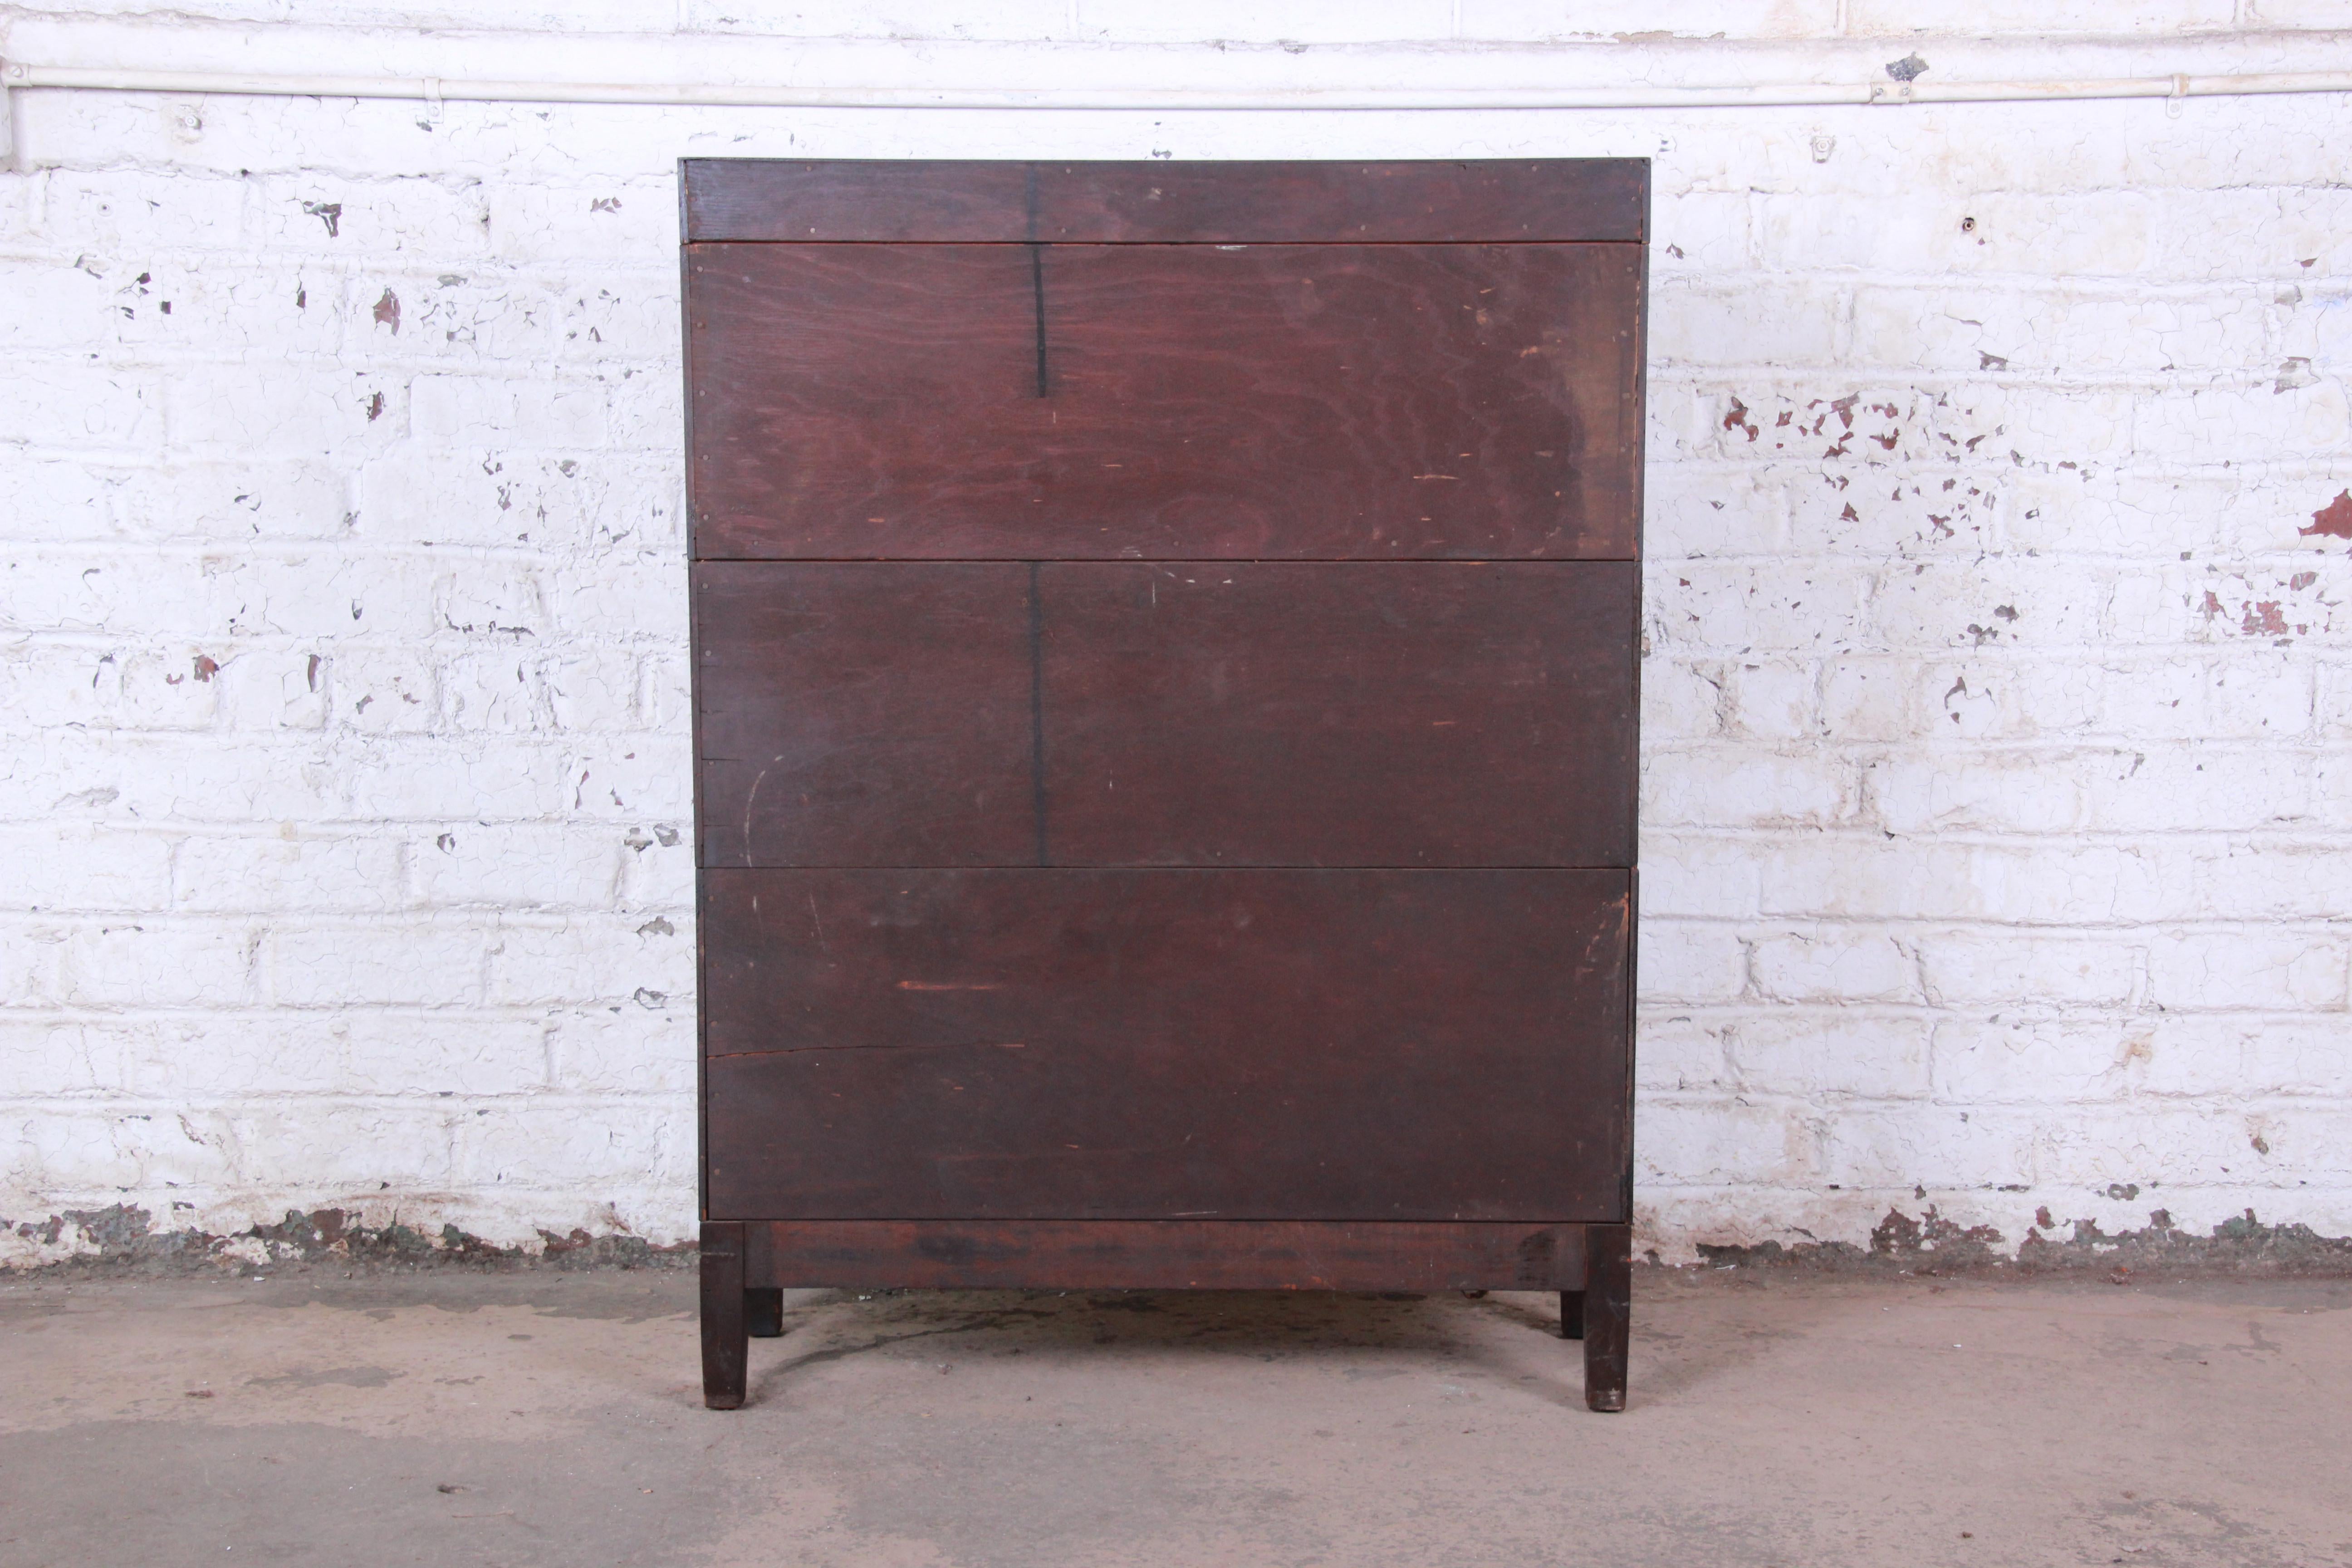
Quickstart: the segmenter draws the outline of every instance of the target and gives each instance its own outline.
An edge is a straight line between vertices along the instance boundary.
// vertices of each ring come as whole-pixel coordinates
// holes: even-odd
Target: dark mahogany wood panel
[[[1638,242],[1643,238],[1649,173],[1646,160],[1496,160],[1336,163],[812,161],[682,160],[682,226],[687,241],[1268,243],[1275,242]]]
[[[726,246],[693,247],[687,260],[693,548],[703,558],[898,558],[1633,559],[1637,552],[1641,252],[1618,246]]]
[[[692,568],[702,864],[1034,865],[1038,830],[1033,701],[1032,569],[1022,564],[700,563]]]
[[[1633,677],[1637,569],[1632,563],[1053,563],[1041,568],[1044,745],[1048,850],[1053,865],[1625,866],[1632,864],[1636,757]]]
[[[1565,1221],[1622,1218],[1627,874],[1623,871],[1391,870],[711,871],[703,876],[707,1201],[713,1218],[1234,1218]]]
[[[933,1288],[1403,1290],[1581,1289],[1587,1273],[1584,1226],[1489,1223],[1114,1221],[782,1220],[744,1227],[769,1244],[753,1249],[758,1280],[785,1288],[885,1285]]]

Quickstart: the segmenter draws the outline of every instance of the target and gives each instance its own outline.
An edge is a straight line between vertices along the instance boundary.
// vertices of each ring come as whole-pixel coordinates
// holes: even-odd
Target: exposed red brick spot
[[[373,308],[373,319],[377,323],[389,325],[396,336],[400,327],[401,312],[400,302],[393,290],[386,288]]]
[[[2316,580],[2317,573],[2310,571],[2305,571],[2294,574],[2290,577],[2288,584],[2291,591],[2300,591],[2309,586]]]
[[[2347,489],[2313,514],[2313,524],[2299,531],[2301,536],[2327,536],[2352,541],[2352,489]]]
[[[220,668],[217,662],[209,657],[199,654],[194,658],[193,672],[195,679],[201,682],[209,682]]]
[[[2250,603],[2246,605],[2242,622],[2242,630],[2250,635],[2266,635],[2284,636],[2288,634],[2289,628],[2284,618],[2279,603],[2274,602]]]

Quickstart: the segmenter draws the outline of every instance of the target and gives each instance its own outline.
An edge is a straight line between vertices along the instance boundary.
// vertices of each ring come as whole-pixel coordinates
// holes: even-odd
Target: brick
[[[1950,395],[1919,387],[1848,381],[1828,381],[1818,373],[1804,385],[1784,386],[1763,380],[1717,376],[1682,413],[1694,426],[1677,436],[1675,444],[1689,456],[1787,465],[1803,462],[1810,472],[1855,483],[1873,482],[1879,473],[1892,477],[1897,466],[1973,454],[1967,428],[1957,434],[1945,428],[1950,419]]]
[[[34,457],[18,450],[0,468],[0,540],[37,544],[106,539],[116,533],[112,509],[115,493],[138,469],[113,467],[84,458]]]
[[[2105,668],[2097,733],[2123,738],[2158,740],[2274,740],[2307,736],[2314,723],[2314,669],[2306,661],[2265,651],[2239,651],[2224,656],[2175,651],[2168,657],[2108,663]]]
[[[1728,1089],[1732,1076],[1725,1045],[1726,1024],[1715,1016],[1645,1008],[1637,1019],[1635,1061],[1637,1085],[1641,1090],[1664,1090],[1688,1093]]]
[[[1957,191],[1931,184],[1919,195],[1893,190],[1868,203],[1793,195],[1762,196],[1755,206],[1758,252],[1783,268],[1810,269],[1836,268],[1924,275],[1977,272],[2015,273],[2064,279],[2130,276],[2148,265],[2158,218],[2153,201],[2137,194],[2109,191],[2057,194]]]
[[[1736,363],[1779,368],[1840,363],[1842,330],[1848,310],[1844,289],[1814,282],[1752,277],[1735,284],[1676,278],[1661,278],[1652,284],[1650,353],[1660,364],[1701,364],[1712,371],[1725,363],[1727,345],[1737,344]]]
[[[691,1169],[677,1169],[673,1123],[695,1124],[692,1106],[608,1099],[572,1104],[540,1100],[502,1104],[451,1119],[451,1176],[455,1182],[491,1186],[512,1181],[560,1183],[569,1173],[590,1171],[619,1180],[679,1181],[691,1178]]]
[[[357,835],[297,836],[290,830],[272,836],[193,836],[181,842],[172,868],[170,907],[184,912],[266,914],[275,911],[390,911],[405,904],[400,839]]]
[[[1996,643],[1976,650],[1966,659],[1928,662],[1906,668],[1918,671],[1910,693],[1915,710],[1926,720],[1923,732],[1957,740],[2032,740],[2107,731],[2099,721],[2112,677],[2120,677],[2121,689],[2137,693],[2142,689],[2131,682],[2137,671],[2121,672],[2109,666],[2090,665],[2079,657],[2018,657]]]
[[[496,253],[513,261],[532,262],[552,254],[586,260],[638,261],[674,255],[678,243],[677,202],[674,179],[648,180],[611,179],[589,184],[500,184],[488,191],[489,226]]]
[[[8,1063],[8,1097],[18,1102],[58,1097],[80,1097],[120,1087],[106,1024],[42,1018],[0,1017],[0,1060]]]
[[[2000,490],[1989,476],[1933,470],[1870,479],[1827,473],[1790,481],[1789,533],[1791,550],[1801,555],[1846,553],[1887,560],[1981,560],[1993,544]]]
[[[1744,565],[1690,563],[1679,569],[1671,593],[1647,611],[1655,639],[1675,650],[1817,651],[1846,647],[1860,639],[1871,583],[1867,574],[1841,563],[1797,563],[1767,573]]]
[[[2339,1101],[2352,1092],[2352,1054],[2343,1050],[2345,1021],[2340,1013],[2255,1016],[2223,1013],[2137,1019],[2125,1039],[2135,1087],[2150,1095],[2192,1097],[2210,1104],[2225,1104],[2256,1099],[2299,1098]]]
[[[184,171],[53,169],[40,174],[38,236],[59,253],[90,251],[125,256],[164,248],[229,248],[247,241],[245,182]]]
[[[352,519],[351,487],[345,475],[324,461],[237,461],[233,458],[216,463],[177,463],[166,468],[131,471],[112,490],[112,515],[121,534],[140,539],[214,541],[236,546],[257,541],[335,540],[345,536]]]
[[[1640,847],[1642,910],[1645,919],[1677,916],[1708,919],[1737,918],[1756,913],[1761,902],[1760,879],[1770,859],[1769,844],[1753,844],[1702,835],[1662,832],[1653,828],[1643,831]]]
[[[326,658],[323,672],[331,703],[331,723],[338,728],[373,735],[425,733],[437,728],[439,721],[436,677],[443,661],[415,647],[378,647],[342,646]]]
[[[1714,661],[1695,661],[1647,657],[1641,668],[1641,734],[1663,741],[1707,739],[1721,732],[1724,695],[1721,665]],[[674,679],[667,670],[648,664],[648,680],[654,688],[647,715],[650,721],[673,711],[677,701],[662,686]]]
[[[420,176],[351,179],[311,174],[301,176],[257,178],[248,186],[253,241],[274,252],[299,251],[352,260],[396,256],[466,260],[488,252],[489,212],[481,186],[472,182]]]
[[[546,1088],[546,1025],[536,1019],[467,1013],[346,1010],[326,1015],[268,1012],[189,1016],[90,1026],[93,1054],[110,1064],[113,1085],[134,1096],[168,1100],[313,1095],[478,1095],[522,1093]]]
[[[631,852],[623,864],[622,902],[628,908],[643,911],[691,911],[696,902],[695,872],[690,822],[632,825],[623,840]]]
[[[2052,384],[2042,378],[2006,381],[1977,376],[1955,385],[1933,402],[1934,428],[1924,445],[1952,462],[2007,463],[2016,479],[2032,474],[2083,479],[2087,470],[2105,468],[2138,455],[2137,415],[2146,400],[2140,394],[2105,386]],[[2171,451],[2163,460],[2180,461],[2187,454]]]
[[[2049,1178],[2095,1188],[2120,1181],[2142,1186],[2144,1203],[2165,1195],[2159,1189],[2194,1185],[2294,1186],[2293,1170],[2341,1170],[2352,1148],[2352,1123],[2339,1112],[2273,1107],[2219,1112],[2199,1109],[2115,1111],[2096,1118],[2071,1118],[2053,1122],[2045,1134]]]
[[[2326,1009],[2340,1012],[2347,1006],[2347,957],[2346,939],[2330,934],[2231,931],[2167,931],[2147,940],[2149,1001],[2169,1011],[2223,1008],[2263,1008],[2291,1011]]]
[[[570,1092],[636,1096],[649,1095],[692,1096],[697,1086],[698,1053],[692,1021],[675,1012],[652,1012],[635,1005],[615,1010],[586,1009],[559,1013],[546,1028],[555,1085]]]
[[[79,639],[54,641],[28,638],[0,653],[0,706],[26,727],[157,731],[208,729],[215,720],[220,685],[215,679],[200,678],[202,652],[188,646],[146,648]]]
[[[602,385],[497,377],[428,375],[417,377],[410,385],[410,426],[416,440],[445,447],[476,447],[486,431],[512,431],[526,437],[515,445],[522,450],[601,447],[607,436],[607,396]]]
[[[65,1005],[95,1008],[136,1008],[233,1006],[249,1002],[254,993],[257,934],[245,925],[143,915],[78,926],[68,937],[62,954],[61,991],[55,999]]]
[[[2352,447],[2352,414],[2342,382],[2330,378],[2284,388],[2275,376],[2247,384],[2185,388],[2143,398],[2137,403],[2129,429],[2133,452],[2146,460],[2179,464],[2294,460],[2344,454]]]
[[[1689,923],[1656,919],[1644,920],[1639,933],[1638,980],[1643,1004],[1689,1005],[1738,1000],[1745,994],[1748,983],[1746,945],[1738,928],[1717,923]]]
[[[412,863],[416,896],[426,906],[440,909],[604,909],[614,904],[626,850],[621,834],[609,828],[530,824],[485,825],[458,824],[416,849]]]
[[[14,750],[11,795],[0,798],[0,818],[39,821],[86,817],[118,822],[316,820],[342,815],[349,793],[342,771],[322,764],[309,749],[251,742],[225,746],[217,738],[202,735],[113,735],[61,731],[20,744]]]
[[[48,826],[0,829],[0,907],[52,912],[137,911],[163,908],[168,903],[173,844],[163,835]]]
[[[2156,292],[2141,288],[2084,292],[2046,288],[1953,287],[1941,283],[1865,286],[1855,290],[1852,353],[1856,363],[1966,374],[2107,376],[2199,370],[2247,371],[2265,367],[2270,291],[2247,286],[2229,291]]]
[[[2242,501],[2242,480],[2198,476],[2150,477],[2118,472],[2087,483],[2073,476],[2026,476],[2013,482],[2011,498],[2002,516],[2001,536],[2008,548],[2032,552],[2124,556],[2144,561],[2187,553],[2204,555],[2238,540],[2231,522]]]
[[[168,388],[154,370],[98,362],[14,356],[5,377],[0,377],[0,441],[43,448],[151,454],[160,450],[165,426],[161,413]]]
[[[631,821],[654,821],[682,826],[692,817],[692,766],[688,735],[677,733],[665,736],[618,736],[574,747],[568,757],[568,808],[576,816]]]
[[[407,430],[406,392],[401,378],[377,370],[346,364],[294,364],[279,362],[250,364],[177,363],[163,379],[163,426],[174,452],[224,461],[267,458],[348,459],[396,440]]]
[[[1635,1134],[1636,1190],[1732,1183],[1744,1186],[1787,1182],[1810,1182],[1813,1173],[1813,1140],[1788,1110],[1711,1097],[1654,1094],[1637,1105]]]
[[[2352,268],[2352,246],[2345,232],[2352,221],[2352,194],[2326,185],[2296,184],[2273,189],[2247,188],[2206,192],[2168,215],[2167,226],[2176,241],[2164,248],[2165,269],[2178,276],[2211,279],[2277,279],[2298,282],[2312,279],[2343,278]],[[2230,235],[2228,245],[2203,244],[2204,236]]]
[[[466,921],[390,917],[373,921],[320,921],[299,926],[289,924],[269,931],[262,957],[270,999],[281,1006],[348,1008],[355,1006],[467,1006],[479,1004],[483,995],[486,960],[497,939]]]
[[[2328,642],[2352,628],[2352,611],[2347,611],[2345,595],[2352,589],[2352,564],[2332,560],[2310,565],[2291,558],[2253,567],[2168,563],[2147,569],[2137,584],[2128,584],[2117,595],[2116,621],[2121,638],[2134,642],[2256,643],[2285,647],[2307,638]]]
[[[1929,934],[1919,941],[1920,963],[1929,995],[1940,1005],[2121,1005],[2142,991],[2147,943],[2143,939],[2110,936],[2075,937],[2008,932],[1956,931]]]
[[[2328,920],[2352,917],[2352,848],[2336,840],[2305,843],[2235,840],[2196,850],[2188,881],[2194,889],[2200,916],[2220,921]]]
[[[1818,731],[1851,742],[1908,740],[1933,730],[1915,707],[1915,696],[1923,687],[1916,665],[1899,660],[1848,655],[1825,659],[1818,678]],[[1742,699],[1743,728],[1748,703]],[[1779,715],[1788,710],[1767,709]]]
[[[576,457],[410,447],[371,459],[361,473],[357,523],[361,536],[391,543],[450,544],[569,550],[633,542],[667,546],[675,531],[676,488],[674,477],[655,475],[606,455]]]
[[[1671,563],[1684,557],[1774,555],[1786,552],[1784,485],[1769,469],[1693,468],[1685,471],[1671,468],[1650,477],[1644,495],[1643,542],[1650,576],[1665,576]]]
[[[145,1107],[84,1107],[62,1106],[46,1114],[14,1118],[18,1163],[9,1177],[12,1189],[41,1193],[56,1207],[100,1206],[121,1200],[122,1194],[200,1188],[235,1182],[244,1174],[234,1132],[216,1114],[197,1110],[179,1112]]]
[[[331,703],[327,659],[320,653],[278,647],[247,647],[218,660],[208,682],[222,689],[221,705],[225,721],[231,729],[267,731],[316,731],[328,723]]]
[[[553,816],[571,794],[566,788],[566,755],[555,747],[490,743],[479,739],[435,738],[378,738],[354,749],[341,761],[350,782],[350,812],[362,818],[426,823],[527,819]]]
[[[1917,1098],[1928,1093],[1929,1021],[1911,1015],[1786,1008],[1742,1015],[1724,1029],[1738,1083],[1745,1092],[1817,1100],[1825,1097],[1889,1100]]]
[[[1939,1100],[1957,1105],[2052,1105],[2115,1100],[2145,1082],[2152,1036],[2163,1021],[2134,1016],[2057,1018],[2005,1013],[1990,1018],[1941,1018],[1935,1024],[1932,1047],[1934,1091]]]
[[[1753,943],[1755,984],[1759,995],[1780,1001],[1838,1005],[1916,1002],[1922,999],[1919,957],[1915,946],[1881,931],[1834,927],[1759,938]]]
[[[2031,1185],[2040,1178],[2039,1142],[2033,1121],[2015,1113],[1948,1108],[1899,1110],[1844,1110],[1828,1119],[1821,1156],[1821,1176],[1843,1187],[1996,1188],[2006,1185]]]
[[[2198,907],[2193,878],[2200,860],[2186,848],[2158,839],[2118,846],[2067,840],[2017,846],[1826,837],[1811,842],[1778,845],[1761,857],[1759,871],[1762,913],[1786,919],[1983,920],[2043,925],[2105,922],[2129,916],[2145,919],[2192,918]]]
[[[1858,769],[1843,757],[1815,753],[1759,754],[1756,749],[1718,744],[1686,748],[1645,747],[1642,819],[1660,826],[1821,827],[1848,825],[1855,818],[1862,801]]]
[[[1888,572],[1870,605],[1879,645],[1893,648],[1939,649],[1984,647],[2073,647],[2101,643],[2114,591],[2112,573],[2081,569],[2063,571],[2014,559],[1990,558],[1979,561],[1926,563]]]
[[[583,916],[551,925],[509,918],[498,928],[493,963],[493,997],[502,1005],[576,1006],[584,1003],[636,1009],[691,1023],[694,1006],[694,953],[688,927],[665,933],[631,916]]]

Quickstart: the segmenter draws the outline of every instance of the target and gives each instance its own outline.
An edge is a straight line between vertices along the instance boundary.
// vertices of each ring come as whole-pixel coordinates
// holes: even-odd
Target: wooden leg
[[[1585,1292],[1581,1290],[1562,1290],[1560,1294],[1561,1337],[1573,1341],[1580,1341],[1585,1337],[1584,1321]]]
[[[1587,1404],[1595,1412],[1618,1412],[1625,1408],[1630,1328],[1631,1227],[1622,1224],[1586,1226],[1587,1283],[1581,1304]]]
[[[782,1289],[774,1287],[750,1287],[745,1289],[747,1331],[750,1337],[769,1338],[781,1337],[784,1331],[782,1321]]]
[[[706,1406],[714,1410],[740,1408],[745,1400],[748,1349],[744,1278],[745,1226],[739,1222],[706,1222],[701,1226],[699,1258],[701,1351]]]

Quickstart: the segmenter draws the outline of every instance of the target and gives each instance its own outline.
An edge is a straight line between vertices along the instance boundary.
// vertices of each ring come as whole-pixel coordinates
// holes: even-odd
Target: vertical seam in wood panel
[[[1033,163],[1026,167],[1025,195],[1025,237],[1030,254],[1034,319],[1036,396],[1042,400],[1048,395],[1047,352],[1042,263],[1042,247],[1039,242],[1039,177],[1037,165]]]
[[[1047,344],[1042,267],[1043,246],[1033,242],[1028,247],[1030,252],[1034,314],[1036,396],[1041,399],[1048,396]]]
[[[1041,868],[1050,866],[1047,829],[1047,808],[1043,720],[1041,563],[1033,560],[1029,564],[1028,620],[1032,667],[1031,699],[1033,727],[1032,770],[1036,864]]]

